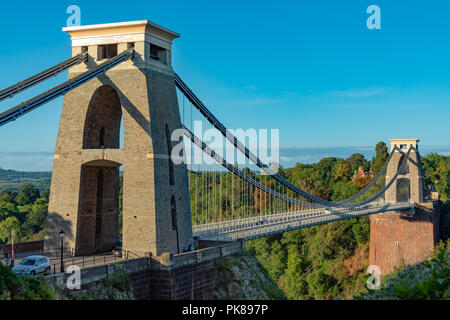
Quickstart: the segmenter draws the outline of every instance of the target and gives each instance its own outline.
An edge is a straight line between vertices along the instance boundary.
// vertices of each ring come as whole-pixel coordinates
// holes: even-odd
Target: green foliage
[[[22,232],[26,234],[35,234],[42,230],[46,224],[46,220],[48,208],[48,200],[45,198],[38,198],[35,202],[31,207],[31,209],[27,215],[24,223],[22,228]]]
[[[350,297],[363,287],[366,277],[350,276],[350,270],[346,270],[342,265],[340,269],[336,266],[345,259],[352,256],[358,248],[363,247],[368,242],[369,232],[369,218],[365,218],[345,220],[315,227],[288,232],[281,235],[257,239],[247,242],[247,251],[256,257],[268,274],[283,290],[288,299],[331,299],[337,297]],[[359,267],[356,271],[363,272],[367,264],[365,260],[359,262]]]
[[[358,187],[351,183],[352,182],[344,181],[339,181],[333,185],[331,200],[334,202],[340,201],[349,198],[355,194],[359,191]]]
[[[4,243],[8,241],[9,240],[11,236],[11,232],[14,231],[16,235],[17,235],[20,229],[20,224],[19,220],[15,217],[9,217],[0,222],[0,241],[4,242]]]
[[[307,275],[306,280],[308,284],[308,289],[311,294],[311,297],[317,300],[329,299],[338,294],[340,289],[336,285],[338,281],[326,273],[319,269],[316,269]]]
[[[42,277],[32,277],[13,273],[11,269],[0,264],[0,300],[54,300],[54,294]]]
[[[367,278],[365,273],[368,263],[368,249],[370,226],[368,216],[356,219],[344,220],[320,226],[303,229],[247,242],[247,250],[257,258],[261,265],[280,287],[289,299],[321,299],[350,298],[364,289]],[[354,154],[346,159],[334,158],[325,158],[315,164],[298,164],[293,168],[284,170],[286,177],[290,182],[315,195],[327,200],[341,201],[357,193],[364,185],[352,180],[354,171],[361,167],[367,172],[371,168],[375,175],[380,171],[388,157],[388,151],[385,143],[381,142],[376,145],[376,155],[370,163],[360,154]],[[450,219],[446,199],[450,198],[448,191],[448,177],[450,170],[448,157],[430,154],[424,158],[423,168],[427,182],[435,184],[444,202],[440,215]],[[361,201],[375,194],[385,186],[384,176],[363,196],[356,200]],[[450,224],[440,224],[449,226],[448,230],[450,235]]]
[[[42,193],[41,197],[45,199],[46,199],[47,203],[49,201],[50,191],[49,187],[48,189],[47,187]]]
[[[40,193],[39,190],[29,183],[23,185],[20,189],[19,193],[16,198],[16,201],[19,206],[23,206],[32,204],[40,197]]]
[[[0,201],[0,222],[11,216],[15,215],[19,210],[18,209],[14,202],[12,202]]]
[[[128,276],[127,273],[122,270],[119,269],[119,270],[115,272],[111,275],[105,280],[105,285],[108,287],[114,288],[122,292],[132,292],[132,286]],[[119,268],[121,266],[116,264],[115,268]]]
[[[345,182],[351,179],[352,174],[348,165],[341,159],[339,159],[334,169],[334,172],[333,177],[334,181],[343,181]]]
[[[355,153],[345,160],[345,162],[349,167],[351,172],[357,171],[359,167],[364,167],[362,168],[366,171],[369,169],[370,165],[370,164],[361,153]]]
[[[354,240],[359,244],[363,244],[368,242],[369,241],[370,231],[370,225],[369,218],[367,217],[361,217],[358,222],[355,218],[354,222],[351,227],[351,231],[353,235]],[[349,220],[349,223],[351,223],[351,220]]]
[[[3,190],[0,194],[0,203],[3,202],[14,204],[16,204],[15,200],[17,196],[17,193],[10,190]]]
[[[382,168],[389,156],[387,147],[385,143],[383,142],[379,142],[376,146],[375,150],[376,154],[374,158],[372,160],[372,167],[374,174],[377,174]]]
[[[441,238],[445,240],[450,239],[450,157],[433,153],[431,153],[421,158],[422,166],[426,185],[434,185],[440,197],[441,202],[440,233]]]
[[[439,155],[435,153],[431,153],[421,158],[422,166],[424,172],[425,184],[434,184],[436,188],[440,195],[441,199],[444,203],[450,201],[450,157],[448,156]]]
[[[9,190],[4,190],[0,196],[0,242],[6,243],[10,241],[11,234],[11,230],[15,230],[15,241],[21,241],[42,240],[44,236],[45,230],[48,207],[48,203],[49,189],[44,190],[42,198],[39,198],[39,190],[35,187],[29,184],[24,184],[18,194]]]

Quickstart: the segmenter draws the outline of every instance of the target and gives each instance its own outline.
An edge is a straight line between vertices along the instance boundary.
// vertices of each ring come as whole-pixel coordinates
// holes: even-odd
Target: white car
[[[13,267],[13,272],[20,274],[28,275],[33,276],[39,274],[50,274],[51,268],[51,264],[48,258],[49,257],[36,255],[34,256],[29,256],[23,259],[20,263]]]

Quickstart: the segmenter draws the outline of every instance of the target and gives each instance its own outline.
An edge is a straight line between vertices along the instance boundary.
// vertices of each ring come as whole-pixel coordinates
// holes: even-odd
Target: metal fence
[[[70,257],[69,255],[63,256],[64,271],[67,271],[67,268],[71,266],[77,266],[80,268],[119,262],[121,261],[139,258],[139,256],[135,254],[128,250],[124,250],[115,255],[111,252],[87,256],[81,256],[77,257],[72,254]],[[51,263],[51,273],[61,273],[61,256],[54,256],[49,258]]]

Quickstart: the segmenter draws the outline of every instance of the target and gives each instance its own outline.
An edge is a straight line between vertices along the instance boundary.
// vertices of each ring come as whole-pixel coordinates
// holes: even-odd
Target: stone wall
[[[217,272],[212,260],[203,262],[190,264],[179,267],[167,269],[151,270],[148,272],[149,288],[150,294],[148,299],[157,300],[210,300],[214,298],[214,289]]]
[[[81,269],[81,289],[85,289],[94,282],[105,280],[111,273],[122,271],[127,273],[132,284],[134,297],[139,300],[153,299],[158,300],[168,300],[213,299],[215,283],[217,276],[217,271],[214,265],[214,260],[220,260],[224,257],[242,252],[244,245],[239,242],[231,242],[214,247],[206,248],[175,255],[167,253],[160,256],[152,256],[123,261],[116,263]],[[50,284],[63,290],[68,290],[66,284],[70,273],[52,275],[45,277]]]

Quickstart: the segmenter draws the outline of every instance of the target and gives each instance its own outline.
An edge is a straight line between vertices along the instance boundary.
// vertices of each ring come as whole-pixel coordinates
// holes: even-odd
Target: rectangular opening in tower
[[[153,44],[151,44],[150,47],[150,59],[156,60],[166,64],[167,59],[166,56],[167,50],[163,48]]]
[[[98,60],[108,59],[112,58],[117,55],[117,44],[111,44],[107,45],[102,45],[98,46]]]

